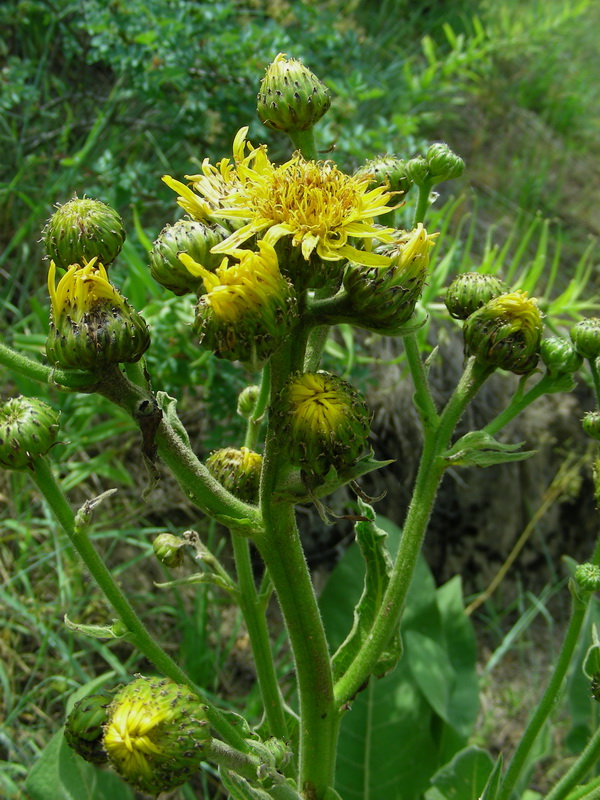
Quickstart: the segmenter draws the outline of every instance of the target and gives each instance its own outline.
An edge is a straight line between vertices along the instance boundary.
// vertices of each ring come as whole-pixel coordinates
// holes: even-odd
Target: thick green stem
[[[263,607],[257,593],[252,570],[248,540],[234,534],[232,540],[240,594],[240,605],[246,624],[252,647],[260,687],[271,735],[284,740],[289,738],[282,700],[278,684]]]
[[[246,752],[242,752],[216,739],[209,739],[203,746],[202,750],[203,760],[211,762],[234,772],[250,780],[256,780],[261,763],[259,757],[251,753]]]
[[[53,369],[13,350],[0,342],[0,363],[12,371],[37,382],[54,384],[58,388],[64,388],[68,390],[84,389],[94,386],[98,379],[93,373],[58,369]]]
[[[437,491],[446,466],[440,455],[447,448],[454,430],[467,405],[494,368],[482,367],[472,359],[468,363],[462,378],[439,419],[438,425],[425,430],[424,446],[413,494],[403,529],[402,537],[391,577],[379,611],[369,634],[351,665],[335,685],[335,700],[338,708],[351,701],[372,673],[379,657],[387,644],[400,620]]]
[[[432,186],[432,182],[425,182],[423,185],[419,186],[419,193],[417,206],[413,220],[413,227],[416,227],[418,223],[423,223],[428,209],[430,205],[430,197]]]
[[[593,380],[596,397],[596,401],[598,406],[600,407],[600,377],[596,363],[596,359],[588,359],[589,364]]]
[[[406,355],[415,388],[415,394],[414,398],[416,407],[421,419],[425,431],[431,428],[438,420],[438,415],[430,390],[417,338],[415,334],[408,334],[403,340]]]
[[[307,160],[318,160],[318,153],[316,148],[316,144],[313,127],[306,130],[289,131],[288,133],[293,144],[295,150],[299,150],[304,158]]]
[[[557,703],[566,674],[574,654],[591,596],[572,589],[571,615],[558,659],[547,687],[526,729],[521,738],[499,788],[496,800],[509,800],[525,764],[532,747],[543,726]],[[598,538],[591,563],[600,566],[600,537]]]
[[[600,756],[600,728],[598,728],[593,735],[583,751],[571,767],[546,796],[544,800],[564,800],[576,786],[590,771],[597,763]]]
[[[262,371],[260,390],[253,410],[248,421],[244,446],[251,450],[255,448],[267,405],[269,400],[270,392],[270,364],[267,364]]]
[[[74,514],[56,481],[49,464],[43,457],[34,461],[32,476],[73,545],[94,579],[129,631],[128,638],[158,670],[176,682],[187,685],[196,692],[207,707],[207,715],[211,724],[223,739],[231,745],[243,751],[247,751],[248,747],[244,740],[212,703],[159,645],[153,639],[123,593],[114,580],[104,561],[99,556],[85,531],[76,528]]]

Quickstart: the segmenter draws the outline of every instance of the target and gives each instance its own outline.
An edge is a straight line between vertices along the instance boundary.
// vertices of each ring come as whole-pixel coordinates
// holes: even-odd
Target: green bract
[[[211,474],[229,491],[246,502],[257,503],[260,479],[262,460],[261,456],[245,447],[238,449],[232,448],[226,448],[214,451],[207,459],[206,465]]]
[[[112,700],[112,696],[109,692],[87,696],[75,704],[65,723],[65,738],[68,745],[87,761],[96,764],[106,763],[109,759],[102,745],[104,726],[108,720],[107,709]]]
[[[444,298],[444,302],[451,316],[456,319],[464,320],[492,299],[509,292],[509,286],[495,275],[468,272],[458,275],[447,289]]]
[[[571,339],[576,350],[583,358],[594,360],[600,355],[600,318],[592,317],[593,318],[584,319],[574,325],[570,332]]]
[[[59,413],[39,399],[20,396],[9,400],[0,406],[0,466],[9,469],[22,469],[31,467],[35,458],[46,454],[55,443],[59,428]]]

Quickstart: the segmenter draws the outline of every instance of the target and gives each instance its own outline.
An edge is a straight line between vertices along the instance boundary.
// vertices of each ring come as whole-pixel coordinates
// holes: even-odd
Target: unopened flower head
[[[153,542],[153,550],[156,557],[161,563],[170,568],[178,568],[183,564],[184,558],[184,549],[186,542],[180,537],[165,532],[156,536]]]
[[[581,320],[572,327],[570,333],[571,339],[576,350],[583,358],[590,360],[596,360],[600,355],[600,318],[592,317]]]
[[[269,66],[261,83],[257,99],[257,110],[260,120],[266,127],[288,133],[293,131],[306,130],[314,126],[328,110],[331,104],[331,99],[325,86],[309,69],[296,59],[288,59],[280,52]]]
[[[257,504],[262,463],[262,457],[257,453],[245,447],[238,449],[232,448],[224,448],[213,452],[206,461],[206,466],[210,473],[229,491],[239,498],[250,503]]]
[[[300,467],[312,476],[323,477],[333,468],[339,472],[355,463],[364,451],[370,430],[370,413],[360,393],[349,383],[336,376],[326,372],[300,373],[292,375],[274,402],[271,412],[275,417],[285,448],[285,453],[293,465]]]
[[[197,293],[202,290],[203,282],[200,276],[190,273],[178,257],[180,253],[187,253],[191,258],[200,263],[211,273],[221,264],[222,256],[211,254],[211,248],[226,238],[230,233],[219,225],[190,219],[183,219],[164,228],[154,243],[150,255],[150,272],[156,281],[177,295],[189,293]]]
[[[356,312],[355,324],[368,329],[391,335],[409,320],[412,316],[427,276],[431,250],[438,234],[429,234],[420,222],[413,231],[404,233],[397,237],[393,243],[382,248],[384,254],[392,259],[390,266],[384,269],[367,268],[352,264],[347,267],[344,277],[344,287]]]
[[[542,317],[535,298],[529,298],[525,291],[516,291],[492,299],[467,319],[464,326],[465,348],[466,353],[475,357],[480,363],[508,370],[520,374],[531,372],[538,364],[542,330]]]
[[[48,256],[60,267],[66,269],[72,264],[77,263],[83,264],[96,258],[106,266],[110,265],[120,251],[126,237],[121,217],[109,206],[97,200],[86,198],[74,198],[57,209],[44,228],[43,235]]]
[[[109,283],[105,267],[94,258],[86,265],[72,264],[56,285],[56,265],[51,261],[48,277],[48,286],[51,302],[51,314],[50,329],[46,345],[46,353],[51,364],[67,369],[95,369],[110,363],[135,362],[143,355],[150,343],[148,328],[141,316],[130,306],[122,295]]]
[[[226,257],[213,274],[185,254],[181,254],[180,258],[188,270],[202,278],[206,291],[199,299],[194,327],[200,338],[200,344],[220,357],[244,362],[251,371],[256,371],[277,348],[288,334],[297,314],[297,300],[292,284],[280,273],[275,248],[264,240],[259,243],[259,252],[244,250],[236,251],[238,262],[230,265]]]
[[[451,316],[456,319],[466,319],[472,314],[488,302],[493,299],[509,292],[509,288],[507,284],[495,275],[472,272],[466,272],[459,275],[454,279],[446,291],[444,302]]]
[[[324,262],[337,262],[337,275],[347,259],[370,266],[388,266],[389,258],[370,252],[369,248],[374,240],[391,241],[391,230],[379,227],[374,222],[374,218],[389,211],[388,203],[390,195],[383,186],[369,189],[369,179],[346,175],[332,162],[306,161],[298,152],[284,165],[277,166],[269,161],[264,146],[255,148],[244,140],[248,129],[241,130],[234,143],[235,178],[229,181],[230,191],[226,197],[219,196],[220,208],[213,213],[220,218],[241,221],[243,225],[224,241],[212,249],[214,253],[233,254],[252,237],[257,236],[274,245],[288,238],[305,265],[315,257]],[[289,276],[296,286],[307,288],[320,285],[319,276],[298,274],[299,267],[295,258],[290,269],[281,259],[281,270]],[[211,179],[195,181],[194,190],[209,201],[213,191]],[[357,249],[354,241],[363,241],[365,249]]]
[[[108,757],[102,745],[104,727],[108,719],[107,709],[112,701],[112,693],[99,693],[84,698],[75,704],[65,723],[65,739],[68,745],[87,761],[91,763],[100,764],[107,763]]]
[[[362,167],[355,172],[355,177],[365,177],[369,179],[369,190],[380,186],[384,187],[393,194],[388,202],[389,206],[397,206],[412,186],[412,182],[408,177],[405,161],[395,156],[386,155],[376,158],[366,162]]]
[[[549,337],[542,340],[540,348],[540,352],[541,358],[547,369],[549,375],[555,376],[563,374],[570,374],[575,372],[581,367],[583,360],[582,356],[578,353],[572,343],[566,339],[559,337]]]
[[[55,443],[59,428],[59,413],[39,399],[20,396],[8,400],[0,406],[0,467],[18,470],[32,467],[35,458],[46,455]]]
[[[107,712],[108,719],[104,727],[103,746],[111,765],[128,783],[150,794],[168,791],[184,783],[199,769],[205,741],[210,737],[210,731],[204,708],[188,687],[179,685],[168,679],[151,679],[138,676],[134,681],[121,689],[115,696]]]

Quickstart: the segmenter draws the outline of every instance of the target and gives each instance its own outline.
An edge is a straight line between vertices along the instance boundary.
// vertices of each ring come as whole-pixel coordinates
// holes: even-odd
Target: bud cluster
[[[455,154],[446,143],[435,143],[430,146],[425,156],[418,156],[409,160],[406,165],[406,172],[408,179],[418,186],[431,186],[442,182],[460,177],[465,169],[465,164],[462,158]]]

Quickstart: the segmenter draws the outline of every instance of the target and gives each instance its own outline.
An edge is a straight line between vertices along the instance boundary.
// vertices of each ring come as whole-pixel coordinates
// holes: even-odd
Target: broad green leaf
[[[388,586],[392,565],[392,561],[386,546],[388,534],[375,524],[375,513],[371,506],[358,500],[359,513],[369,520],[355,523],[356,541],[365,562],[365,572],[363,592],[355,609],[352,629],[333,657],[334,679],[344,674],[369,634],[375,617],[381,606],[384,594]],[[379,676],[384,674],[394,667],[401,655],[401,641],[397,631],[391,642],[381,655],[374,672]]]
[[[93,798],[93,800],[133,800],[134,796],[130,788],[114,773],[98,769],[81,758],[67,745],[61,728],[52,738],[34,765],[25,781],[25,789],[32,800],[82,800],[82,798]]]
[[[406,647],[406,659],[415,682],[437,714],[446,722],[450,722],[448,710],[451,690],[455,682],[455,674],[448,660],[446,652],[439,642],[415,630],[402,631]]]
[[[481,800],[495,800],[497,795],[501,777],[502,775],[502,769],[503,763],[502,754],[500,754],[497,759],[491,772],[481,795]]]
[[[445,765],[435,773],[431,780],[434,791],[428,790],[425,795],[426,800],[440,800],[440,796],[446,800],[478,800],[481,796],[489,777],[493,770],[494,762],[488,752],[477,747],[469,747],[457,753],[450,763]]]

